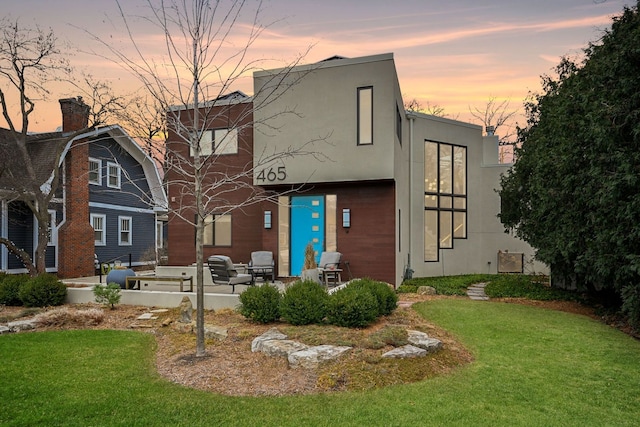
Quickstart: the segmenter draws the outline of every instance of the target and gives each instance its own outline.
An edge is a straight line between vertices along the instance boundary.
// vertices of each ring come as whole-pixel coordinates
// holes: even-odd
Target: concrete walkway
[[[467,289],[467,294],[470,299],[474,300],[485,301],[490,299],[485,293],[485,289],[486,283],[479,283],[469,286]]]

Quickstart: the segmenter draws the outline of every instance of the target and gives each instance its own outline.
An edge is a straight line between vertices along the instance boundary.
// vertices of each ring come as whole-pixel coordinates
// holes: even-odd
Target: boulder
[[[299,342],[291,340],[268,340],[263,342],[261,346],[260,351],[265,354],[272,357],[288,357],[292,353],[299,351],[304,350],[308,348],[308,346]]]
[[[381,357],[386,358],[405,358],[422,357],[426,355],[427,351],[423,349],[409,344],[404,346],[396,348],[383,354]]]
[[[33,319],[30,319],[26,320],[21,320],[10,322],[6,326],[13,332],[18,332],[28,330],[32,330],[36,328],[36,323]]]
[[[434,287],[428,286],[419,286],[417,289],[417,294],[424,295],[436,295],[436,290]]]
[[[188,296],[184,296],[180,304],[180,315],[179,322],[184,323],[192,323],[192,317],[193,307],[190,299]]]
[[[251,348],[252,352],[256,352],[261,351],[262,346],[264,342],[271,340],[283,340],[287,338],[287,336],[279,331],[275,328],[272,328],[267,331],[261,335],[255,338],[252,342]]]
[[[339,357],[351,349],[352,347],[344,346],[320,345],[318,346],[310,347],[304,350],[297,351],[288,355],[289,364],[291,368],[298,368],[298,367],[310,369],[315,368],[322,362],[335,359]]]
[[[425,350],[429,353],[435,352],[442,348],[442,342],[439,340],[434,338],[430,338],[426,333],[418,331],[412,330],[408,330],[408,339],[409,343],[417,347],[421,348]]]
[[[205,324],[204,329],[205,339],[213,339],[221,341],[227,338],[228,334],[227,328],[219,326]]]

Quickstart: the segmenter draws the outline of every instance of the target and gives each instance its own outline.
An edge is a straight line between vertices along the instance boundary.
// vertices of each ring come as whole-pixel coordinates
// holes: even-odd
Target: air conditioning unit
[[[523,273],[524,259],[524,253],[515,253],[498,251],[497,261],[498,259],[497,269],[498,273]]]

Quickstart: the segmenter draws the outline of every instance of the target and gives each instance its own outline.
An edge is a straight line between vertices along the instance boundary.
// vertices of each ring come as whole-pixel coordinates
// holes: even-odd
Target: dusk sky
[[[266,0],[263,4],[262,23],[270,24],[249,53],[252,58],[265,58],[262,68],[275,68],[289,62],[313,45],[302,63],[312,63],[334,55],[353,57],[384,53],[393,53],[405,102],[414,98],[424,105],[428,103],[442,107],[448,117],[478,123],[470,116],[469,107],[483,108],[490,97],[510,100],[510,108],[522,111],[522,102],[530,91],[540,91],[540,75],[550,73],[564,54],[575,58],[590,41],[597,41],[604,30],[610,26],[612,16],[620,14],[625,6],[636,2],[617,0],[397,0]],[[118,13],[114,0],[2,0],[3,15],[25,26],[51,27],[60,40],[71,43],[73,53],[99,48],[88,41],[83,29],[87,29],[104,40],[118,40]],[[131,91],[139,86],[138,81],[115,66],[97,57],[76,53],[70,60],[77,70],[86,70],[99,79],[109,79],[117,91]],[[52,98],[37,105],[30,131],[52,131],[61,124],[57,98],[76,95],[65,87],[52,94]],[[128,14],[141,14],[140,0],[121,0]],[[232,88],[252,94],[251,79],[245,79]],[[153,28],[139,26],[149,41],[154,40]],[[520,115],[518,122],[525,124]]]

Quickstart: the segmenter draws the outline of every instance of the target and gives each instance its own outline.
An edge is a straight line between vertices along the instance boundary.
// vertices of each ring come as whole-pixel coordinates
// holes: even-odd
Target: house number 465
[[[257,179],[260,181],[267,181],[271,182],[278,181],[284,181],[287,177],[286,173],[286,169],[284,166],[280,166],[275,168],[262,169],[258,174]]]

